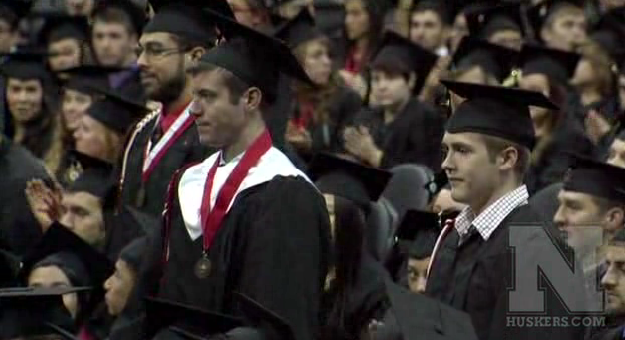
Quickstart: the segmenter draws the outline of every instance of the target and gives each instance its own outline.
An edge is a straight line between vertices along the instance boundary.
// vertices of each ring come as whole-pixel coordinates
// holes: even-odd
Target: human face
[[[411,258],[409,259],[408,268],[409,287],[412,292],[419,293],[425,293],[426,280],[427,276],[427,270],[431,258],[429,256],[428,258],[419,260]]]
[[[99,20],[94,23],[92,31],[92,44],[95,55],[100,64],[104,66],[119,67],[129,66],[128,62],[135,59],[134,50],[137,43],[136,35],[131,33],[124,24],[113,22],[104,22]]]
[[[17,30],[12,29],[12,28],[8,22],[0,18],[0,53],[9,53],[15,44],[18,37]]]
[[[48,44],[48,51],[51,55],[48,60],[51,70],[56,72],[62,70],[74,67],[80,66],[82,58],[82,54],[80,42],[78,40],[71,38],[67,38]]]
[[[474,133],[456,133],[454,134],[445,132],[442,142],[442,147],[444,155],[444,159],[442,163],[442,168],[446,173],[448,177],[451,189],[451,196],[454,201],[471,206],[474,210],[481,209],[491,197],[497,186],[499,179],[499,170],[495,163],[491,161],[485,144],[481,135]]]
[[[104,288],[106,291],[105,300],[109,314],[113,316],[120,315],[124,309],[132,292],[135,285],[136,277],[135,271],[123,260],[118,260],[115,265],[115,271],[104,283]]]
[[[625,168],[625,141],[617,138],[615,138],[610,147],[608,156],[607,163],[618,167]]]
[[[73,286],[65,273],[57,266],[47,266],[43,267],[39,267],[33,270],[28,277],[28,286],[31,287],[44,288],[67,287],[71,287]],[[65,306],[71,314],[72,318],[76,317],[78,309],[78,298],[77,293],[70,293],[62,296],[63,302]]]
[[[585,16],[582,14],[566,13],[559,14],[555,13],[556,16],[551,25],[542,29],[542,36],[548,47],[567,51],[571,51],[585,41],[587,36],[586,32],[587,24]]]
[[[231,7],[235,16],[236,21],[248,27],[254,28],[258,28],[262,26],[265,22],[262,11],[260,9],[254,8],[250,6],[247,0],[226,0]]]
[[[543,94],[548,97],[550,96],[550,88],[547,76],[540,74],[531,74],[522,77],[519,81],[519,88],[530,91],[538,92]],[[548,109],[532,106],[530,108],[530,112],[537,138],[543,137],[542,128],[546,119],[550,118],[550,112]]]
[[[111,131],[98,121],[87,115],[83,115],[80,119],[80,123],[75,131],[73,135],[76,142],[76,150],[86,155],[107,161],[115,162],[114,161],[121,146],[121,136]]]
[[[101,245],[104,239],[104,222],[102,212],[102,204],[99,198],[87,192],[66,192],[63,196],[61,204],[63,208],[63,213],[60,222],[90,245],[97,246]]]
[[[433,203],[432,211],[435,213],[440,213],[445,214],[453,212],[458,212],[462,210],[466,205],[454,201],[451,195],[451,190],[447,189],[442,189],[435,199]]]
[[[424,48],[433,52],[437,49],[442,46],[445,35],[445,27],[439,15],[435,12],[431,10],[413,12],[410,24],[410,39]]]
[[[513,30],[502,30],[497,32],[496,32],[490,36],[488,40],[490,43],[498,45],[519,51],[523,42],[522,36],[520,32]]]
[[[328,46],[321,40],[317,39],[306,43],[304,47],[305,50],[303,60],[303,66],[308,75],[315,84],[320,85],[326,85],[329,81],[332,69],[332,63],[329,54]]]
[[[559,207],[554,216],[553,220],[557,227],[566,235],[567,243],[573,248],[583,253],[595,250],[590,248],[596,244],[595,240],[591,237],[595,236],[596,229],[592,227],[604,227],[604,218],[603,214],[591,195],[577,192],[561,190],[558,195]]]
[[[142,50],[137,61],[141,72],[141,82],[147,95],[150,99],[164,103],[165,105],[172,102],[178,98],[186,86],[186,77],[185,70],[184,55],[170,34],[158,32],[154,33],[147,33],[142,35],[139,43]]]
[[[348,39],[353,40],[357,40],[364,37],[369,33],[370,27],[370,17],[362,0],[347,0],[345,3],[345,28]]]
[[[193,77],[192,82],[194,97],[193,113],[196,117],[196,122],[200,137],[200,141],[204,144],[216,148],[221,148],[234,144],[249,119],[243,109],[244,96],[237,98],[232,98],[229,90],[225,83],[224,77],[229,76],[225,74],[223,69],[215,69],[217,70],[201,72]]]
[[[23,80],[8,78],[7,87],[6,91],[8,107],[14,120],[19,123],[23,123],[34,120],[40,115],[43,105],[43,88],[41,83],[38,79]]]
[[[86,111],[92,103],[92,98],[88,95],[75,90],[67,89],[63,92],[62,109],[63,118],[68,131],[73,134],[77,130],[81,123],[81,119]]]
[[[450,33],[450,42],[452,50],[455,51],[459,45],[463,37],[469,34],[466,18],[463,13],[456,16],[452,29]]]
[[[95,4],[95,0],[65,0],[65,3],[68,14],[75,16],[89,16],[92,12]]]
[[[607,302],[606,311],[612,315],[621,315],[625,313],[625,247],[619,246],[607,246],[606,251],[605,262],[607,266],[607,270],[601,280],[601,283],[607,294]]]
[[[379,70],[373,70],[372,73],[372,83],[371,81],[372,90],[376,95],[376,103],[380,106],[386,109],[398,109],[401,107],[410,99],[412,86],[410,86],[409,82],[404,75],[396,74],[392,74]]]

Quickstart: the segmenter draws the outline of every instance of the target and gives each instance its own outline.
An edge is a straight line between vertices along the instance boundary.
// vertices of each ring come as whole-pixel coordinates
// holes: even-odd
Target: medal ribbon
[[[142,178],[143,182],[146,182],[155,167],[166,153],[168,150],[195,121],[195,117],[190,112],[191,104],[189,104],[182,114],[178,117],[167,131],[166,131],[153,148],[151,140],[149,138],[144,154],[144,158],[142,170]],[[160,123],[160,119],[156,121],[156,127]]]
[[[245,152],[242,158],[229,176],[219,192],[213,208],[210,208],[211,194],[215,175],[221,159],[221,154],[218,156],[209,172],[205,185],[200,213],[203,236],[203,248],[204,254],[206,254],[227,212],[229,206],[242,182],[247,175],[250,169],[258,163],[260,159],[272,146],[272,141],[269,133],[266,129]]]

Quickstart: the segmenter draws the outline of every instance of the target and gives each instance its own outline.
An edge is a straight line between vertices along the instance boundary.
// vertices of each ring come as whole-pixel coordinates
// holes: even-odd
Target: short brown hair
[[[613,208],[620,208],[624,210],[625,210],[625,204],[621,202],[619,202],[605,198],[602,197],[592,196],[592,199],[599,209],[600,213],[605,213],[609,210]]]
[[[576,15],[585,16],[584,10],[576,5],[563,3],[557,5],[557,8],[550,14],[548,16],[543,25],[543,28],[551,27],[557,18],[564,15]]]
[[[481,135],[484,142],[491,162],[494,162],[498,154],[507,148],[513,148],[517,150],[518,158],[514,167],[514,172],[521,180],[529,169],[530,163],[530,150],[526,147],[521,145],[498,137],[493,136]]]
[[[138,35],[139,32],[136,31],[133,21],[129,14],[123,10],[119,8],[113,7],[109,7],[96,12],[94,19],[93,17],[94,22],[100,21],[104,23],[116,23],[124,25],[127,30],[129,34],[133,34]]]
[[[229,96],[231,104],[236,104],[240,98],[250,86],[245,82],[231,72],[227,70],[212,64],[200,61],[195,65],[189,69],[189,73],[195,76],[200,73],[211,72],[219,70],[222,75],[223,82],[229,92]]]

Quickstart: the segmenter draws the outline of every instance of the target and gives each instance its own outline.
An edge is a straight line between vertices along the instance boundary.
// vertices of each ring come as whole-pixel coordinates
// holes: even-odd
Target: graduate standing
[[[296,339],[313,339],[318,330],[320,301],[327,269],[327,254],[329,250],[329,219],[323,198],[302,172],[296,169],[284,154],[274,147],[261,113],[276,100],[276,81],[282,73],[310,83],[305,73],[286,45],[272,38],[205,9],[232,38],[203,55],[196,67],[192,69],[194,101],[192,112],[195,117],[202,143],[221,150],[202,162],[177,173],[171,184],[164,213],[163,240],[155,243],[157,250],[150,258],[160,265],[161,278],[149,282],[159,284],[155,294],[161,298],[227,314],[241,314],[234,301],[234,292],[240,292],[252,298],[284,318],[293,327]]]
[[[149,115],[137,125],[130,138],[123,156],[123,161],[120,178],[120,192],[122,204],[129,205],[156,216],[161,214],[168,183],[174,171],[188,163],[199,161],[206,156],[204,148],[200,145],[197,130],[194,124],[195,118],[189,113],[189,105],[192,97],[187,70],[217,39],[212,23],[201,16],[201,6],[195,6],[186,2],[171,4],[153,3],[156,14],[144,29],[139,42],[140,54],[137,62],[141,72],[141,81],[147,97],[162,104],[162,108]]]
[[[468,205],[456,218],[453,224],[446,225],[442,232],[432,258],[426,289],[426,294],[470,314],[479,339],[530,339],[543,338],[566,339],[581,339],[584,330],[574,327],[509,327],[506,318],[511,315],[508,304],[509,288],[515,286],[511,274],[511,268],[529,268],[534,259],[527,256],[517,256],[514,263],[508,251],[510,230],[515,226],[525,226],[538,223],[548,234],[553,234],[552,230],[546,229],[540,218],[527,203],[528,195],[523,179],[529,160],[529,153],[535,142],[533,127],[527,106],[555,107],[541,93],[497,87],[451,82],[443,82],[449,90],[466,99],[457,109],[448,122],[442,144],[445,156],[442,166],[450,180],[452,199]],[[548,288],[545,298],[545,316],[566,316],[565,310],[555,295]],[[540,256],[548,251],[529,238],[523,246],[534,256]],[[580,274],[579,282],[571,280],[569,289],[583,297],[583,279]],[[540,237],[539,230],[530,228],[533,237]],[[518,246],[515,253],[521,252]]]

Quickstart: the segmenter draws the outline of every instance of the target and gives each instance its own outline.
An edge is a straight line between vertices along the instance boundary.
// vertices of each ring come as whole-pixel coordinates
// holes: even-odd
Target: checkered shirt
[[[469,228],[473,225],[485,241],[486,241],[502,221],[516,208],[522,205],[527,204],[529,196],[527,189],[525,185],[521,186],[501,197],[485,209],[476,217],[475,214],[470,207],[465,207],[456,218],[454,226],[461,237],[469,232]]]

